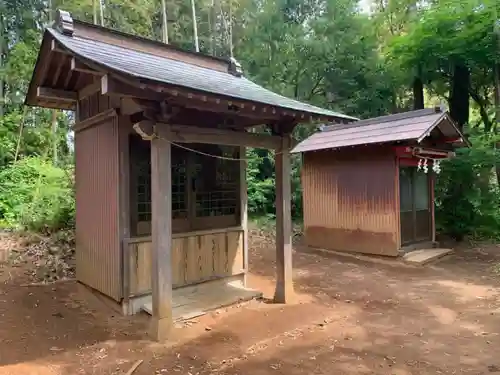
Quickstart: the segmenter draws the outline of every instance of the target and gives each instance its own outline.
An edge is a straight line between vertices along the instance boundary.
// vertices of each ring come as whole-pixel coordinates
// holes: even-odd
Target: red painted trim
[[[418,166],[418,158],[414,158],[400,157],[399,160],[399,165],[404,166]]]
[[[457,137],[453,138],[444,138],[442,141],[445,143],[459,143],[463,142],[463,141],[461,137]]]

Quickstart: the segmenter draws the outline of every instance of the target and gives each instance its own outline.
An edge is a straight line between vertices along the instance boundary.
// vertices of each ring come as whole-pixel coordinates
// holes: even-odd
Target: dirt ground
[[[491,245],[479,247],[459,247],[455,255],[424,267],[410,267],[394,261],[372,260],[356,257],[305,252],[301,247],[294,254],[296,301],[287,306],[271,304],[265,299],[217,311],[176,328],[172,342],[163,345],[147,340],[147,316],[121,317],[97,299],[89,298],[74,281],[44,286],[25,286],[27,265],[17,267],[0,266],[0,375],[40,374],[125,374],[136,360],[144,360],[133,375],[172,374],[200,375],[209,374],[282,374],[286,375],[303,374],[481,374],[500,373],[500,277],[494,273],[493,266],[500,262],[500,246]],[[254,245],[251,250],[251,286],[261,289],[266,297],[272,297],[274,282],[274,249],[265,244]]]

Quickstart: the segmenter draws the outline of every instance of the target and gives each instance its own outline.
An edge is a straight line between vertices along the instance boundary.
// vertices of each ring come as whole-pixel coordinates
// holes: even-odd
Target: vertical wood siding
[[[76,174],[76,245],[77,277],[79,281],[116,300],[120,300],[122,296],[121,263],[121,257],[119,233],[119,196],[118,192],[119,178],[118,125],[118,118],[114,116],[95,126],[83,129],[75,134]]]
[[[364,149],[362,150],[309,152],[304,154],[304,162],[302,174],[305,238],[308,245],[319,248],[386,255],[398,255],[398,198],[395,181],[396,175],[396,160],[394,156],[385,151]]]
[[[179,287],[201,282],[240,274],[245,271],[244,262],[244,234],[242,230],[228,231],[195,235],[178,235],[172,241],[172,277],[173,287]],[[142,242],[134,242],[129,244],[128,254],[130,258],[128,262],[130,279],[129,283],[131,295],[138,295],[151,292],[151,240],[147,239]]]

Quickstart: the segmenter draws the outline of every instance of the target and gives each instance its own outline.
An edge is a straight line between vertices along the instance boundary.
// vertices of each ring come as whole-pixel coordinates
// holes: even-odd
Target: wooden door
[[[400,173],[399,177],[400,185],[400,211],[401,233],[401,244],[404,245],[421,241],[431,240],[431,204],[430,183],[429,174],[423,172],[415,167],[406,167],[400,167]]]

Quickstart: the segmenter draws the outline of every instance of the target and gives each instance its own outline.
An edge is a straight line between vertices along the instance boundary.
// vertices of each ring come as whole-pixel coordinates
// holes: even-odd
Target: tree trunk
[[[495,65],[495,93],[494,97],[495,101],[495,121],[496,123],[494,127],[496,133],[500,132],[500,62]],[[500,166],[497,162],[496,167],[496,174],[498,186],[500,186]],[[496,147],[498,149],[500,149],[500,142],[497,142]],[[498,36],[500,42],[500,35],[499,37]]]
[[[4,54],[3,48],[4,44],[3,25],[3,15],[0,14],[0,71],[3,67],[3,52]],[[1,76],[0,79],[0,117],[3,117],[4,111],[4,82]]]
[[[413,101],[414,99],[413,108],[414,110],[423,109],[424,107],[424,89],[422,79],[418,76],[414,78],[413,85]]]
[[[53,151],[52,149],[53,159],[53,164],[56,166],[58,163],[58,143],[59,145],[58,138],[58,133],[57,110],[53,108],[52,113],[52,145]]]
[[[99,0],[93,0],[93,24],[97,24],[97,1]]]
[[[99,4],[100,20],[100,25],[103,26],[104,26],[104,21],[103,4],[103,0],[99,0]]]
[[[469,96],[470,72],[467,66],[461,62],[456,62],[454,68],[451,85],[450,102],[450,116],[456,121],[459,126],[460,130],[463,130],[464,125],[468,123],[469,119]]]

